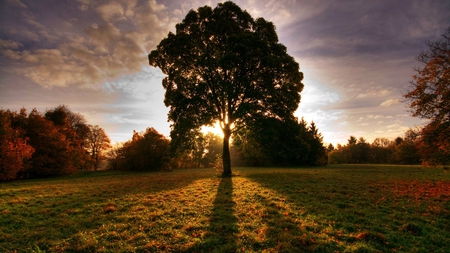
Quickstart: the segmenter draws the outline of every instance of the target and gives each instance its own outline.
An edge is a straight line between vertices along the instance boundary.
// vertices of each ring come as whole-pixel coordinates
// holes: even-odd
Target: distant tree
[[[355,158],[355,162],[358,163],[368,163],[369,161],[370,144],[366,142],[366,140],[362,137],[360,137],[356,145],[355,146],[353,157]]]
[[[403,142],[403,138],[402,137],[398,137],[394,140],[394,144],[397,145],[401,144]]]
[[[347,146],[344,146],[340,144],[337,144],[337,146],[335,149],[328,153],[328,163],[331,164],[342,164],[349,163],[348,158],[348,150]]]
[[[375,138],[374,141],[373,141],[371,146],[374,147],[378,147],[385,148],[390,146],[392,142],[389,139],[385,138]]]
[[[372,143],[370,146],[369,162],[372,163],[391,163],[393,159],[393,153],[395,149],[394,142],[386,138],[376,138]]]
[[[149,55],[149,62],[151,66],[159,67],[166,76],[163,81],[163,85],[166,90],[165,103],[170,109],[168,117],[173,123],[171,127],[171,137],[173,145],[177,145],[192,137],[192,132],[204,125],[211,125],[218,121],[223,132],[223,176],[231,176],[231,167],[229,143],[230,137],[234,131],[239,130],[235,126],[243,127],[258,118],[271,118],[282,119],[291,118],[300,101],[300,93],[303,88],[303,75],[299,70],[299,65],[286,51],[286,47],[278,42],[274,24],[261,18],[254,20],[248,13],[232,2],[221,3],[214,9],[208,6],[202,7],[196,11],[191,10],[182,22],[176,25],[176,33],[169,33]]]
[[[212,167],[218,155],[220,155],[222,150],[222,137],[218,135],[210,132],[205,135],[203,139],[204,143],[203,145],[204,149],[204,154],[202,160],[202,165],[205,167]]]
[[[87,149],[90,154],[93,164],[94,169],[97,170],[100,163],[100,160],[103,156],[103,152],[109,148],[111,147],[109,138],[103,129],[97,125],[94,126],[90,125],[88,127],[89,129],[89,133],[88,131],[85,145]]]
[[[26,137],[25,136],[25,130],[26,122],[21,119],[26,119],[26,113],[25,109],[22,109],[19,115],[15,112],[0,110],[0,181],[16,179],[18,174],[29,169],[30,164],[29,162],[35,150],[29,145]],[[24,124],[12,124],[15,123],[21,122]]]
[[[21,176],[26,178],[35,177],[42,177],[67,174],[75,172],[76,168],[73,163],[72,149],[68,139],[52,121],[48,120],[40,113],[35,109],[33,109],[28,116],[27,135],[30,144],[35,150],[31,160],[32,166]]]
[[[82,170],[89,169],[92,163],[92,161],[85,149],[88,136],[90,130],[84,118],[81,114],[75,113],[70,110],[68,106],[64,105],[60,105],[56,107],[45,112],[44,117],[48,120],[52,122],[54,126],[58,129],[58,132],[64,135],[66,140],[69,145],[69,150],[67,154],[73,165],[78,170]]]
[[[233,135],[233,143],[242,153],[243,159],[248,166],[288,166],[311,165],[326,165],[327,161],[325,149],[322,142],[322,137],[313,121],[309,127],[303,118],[299,121],[293,120],[287,120],[283,121],[272,118],[257,121],[257,126],[252,126],[248,129],[242,129]]]
[[[355,157],[356,153],[356,149],[357,149],[356,145],[358,140],[357,139],[355,136],[350,136],[347,143],[346,148],[343,149],[347,162],[348,163],[355,163],[357,162],[357,158]]]
[[[421,156],[419,152],[418,145],[420,141],[419,136],[419,129],[410,129],[405,132],[404,137],[399,144],[395,146],[394,157],[394,162],[401,164],[420,164]]]
[[[371,153],[371,148],[370,146],[363,137],[357,138],[351,135],[348,140],[347,145],[343,146],[338,145],[338,149],[332,151],[329,155],[329,163],[367,163],[370,161]]]
[[[433,164],[441,164],[445,166],[450,165],[450,67],[450,26],[439,40],[427,42],[428,49],[418,54],[417,59],[423,66],[422,68],[418,67],[415,69],[417,73],[410,82],[411,88],[404,96],[409,105],[412,110],[412,116],[429,120],[428,124],[421,130],[421,152],[425,157],[426,161]]]
[[[107,169],[114,170],[118,170],[123,168],[124,167],[122,164],[124,160],[123,149],[123,143],[115,143],[111,148],[106,151],[105,156],[108,162]]]
[[[356,137],[354,136],[350,136],[348,140],[348,141],[347,145],[352,146],[352,145],[356,145],[358,141]]]
[[[335,148],[333,144],[331,142],[327,147],[326,151],[329,152],[331,152],[335,150]]]
[[[145,132],[142,133],[134,132],[132,140],[125,143],[121,149],[119,159],[121,159],[117,164],[121,167],[118,169],[129,170],[138,170],[142,171],[147,170],[158,170],[163,168],[167,164],[169,156],[169,148],[170,142],[166,137],[159,133],[153,128],[147,128]]]
[[[309,144],[310,148],[310,152],[308,154],[307,164],[310,165],[326,165],[328,161],[326,150],[323,143],[323,138],[322,134],[318,132],[318,129],[313,121],[308,128],[306,137],[305,141]]]

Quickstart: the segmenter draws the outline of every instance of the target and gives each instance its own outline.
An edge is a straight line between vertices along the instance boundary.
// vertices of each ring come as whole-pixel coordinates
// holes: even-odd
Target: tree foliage
[[[125,170],[148,171],[160,170],[166,166],[169,160],[169,146],[170,142],[166,137],[159,133],[153,128],[147,128],[145,132],[140,133],[134,131],[132,140],[126,142],[120,147],[116,147],[109,153],[110,161],[110,167],[114,169]]]
[[[103,129],[97,125],[93,126],[88,124],[88,132],[86,133],[86,137],[84,145],[89,153],[90,153],[94,169],[97,170],[104,151],[111,147],[109,138]]]
[[[403,138],[399,137],[393,140],[389,140],[385,138],[377,138],[370,144],[362,137],[358,139],[351,135],[346,146],[339,145],[338,148],[333,150],[328,153],[329,163],[333,164],[338,163],[343,164],[347,163],[351,164],[358,163],[393,164],[419,164],[422,157],[419,153],[419,144],[418,131],[411,129],[406,131]]]
[[[326,152],[321,135],[313,121],[309,127],[303,119],[299,121],[291,119],[283,121],[273,118],[266,118],[268,119],[258,120],[247,129],[243,129],[235,133],[233,137],[233,142],[241,153],[245,166],[290,166],[313,165],[323,165],[327,164]]]
[[[0,181],[15,179],[18,173],[27,170],[30,165],[30,160],[35,150],[34,148],[29,145],[28,138],[25,137],[23,128],[18,128],[14,123],[20,122],[25,124],[22,119],[26,115],[24,110],[21,110],[20,114],[15,113],[15,112],[0,110]]]
[[[424,66],[415,68],[417,73],[411,82],[411,88],[404,96],[409,104],[413,116],[429,120],[427,125],[421,130],[421,151],[425,156],[425,161],[434,164],[441,164],[447,167],[450,163],[450,64],[450,28],[448,28],[441,38],[435,41],[428,41],[428,49],[418,54],[417,59]]]
[[[207,6],[189,12],[181,23],[177,24],[175,33],[169,33],[149,55],[149,62],[151,66],[159,67],[166,76],[163,81],[163,86],[166,90],[164,103],[170,108],[168,119],[173,122],[171,129],[172,145],[180,146],[204,125],[211,125],[218,121],[223,132],[223,157],[224,175],[231,175],[229,141],[231,134],[238,129],[233,126],[245,126],[257,118],[273,118],[282,119],[291,117],[299,105],[303,75],[299,70],[299,65],[286,51],[286,47],[278,42],[274,24],[261,18],[255,20],[247,13],[231,2],[219,3],[215,9]]]
[[[48,110],[44,113],[39,112],[34,108],[28,115],[26,109],[22,108],[19,113],[6,110],[0,110],[0,180],[8,180],[26,178],[43,177],[67,174],[73,173],[78,170],[89,169],[92,160],[84,146],[89,128],[83,116],[72,112],[67,106],[64,105]]]

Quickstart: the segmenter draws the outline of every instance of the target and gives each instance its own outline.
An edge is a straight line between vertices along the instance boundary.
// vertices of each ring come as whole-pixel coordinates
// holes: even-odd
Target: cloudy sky
[[[143,131],[148,127],[153,127],[168,137],[170,130],[167,115],[168,110],[163,104],[164,90],[161,84],[163,74],[157,69],[148,66],[147,55],[184,17],[188,11],[206,5],[215,7],[219,1],[205,0],[102,0],[75,0],[71,1],[49,0],[0,0],[0,108],[18,111],[22,107],[44,111],[62,104],[68,105],[71,110],[83,114],[90,124],[103,127],[114,142],[130,140],[133,130]],[[450,25],[450,1],[444,0],[426,1],[396,1],[384,0],[362,1],[260,0],[234,0],[236,4],[250,13],[254,18],[263,17],[276,25],[280,42],[287,46],[289,54],[295,57],[305,76],[301,103],[295,115],[316,123],[326,143],[346,143],[349,136],[364,137],[370,142],[377,137],[394,138],[401,135],[409,128],[421,124],[420,120],[411,118],[405,104],[401,100],[417,65],[415,57],[420,51],[426,49],[425,41],[438,39]]]

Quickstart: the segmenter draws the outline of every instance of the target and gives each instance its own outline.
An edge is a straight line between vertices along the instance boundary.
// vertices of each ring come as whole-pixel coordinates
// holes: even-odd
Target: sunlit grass
[[[450,176],[441,170],[404,166],[377,166],[341,165],[322,168],[238,168],[239,175],[231,178],[219,178],[213,169],[183,170],[165,173],[94,172],[77,174],[73,177],[0,183],[0,251],[17,252],[197,252],[363,252],[391,251],[412,252],[450,252]]]

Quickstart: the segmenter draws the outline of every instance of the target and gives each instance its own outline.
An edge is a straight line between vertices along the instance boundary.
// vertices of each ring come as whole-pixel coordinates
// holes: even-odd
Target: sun
[[[210,132],[223,138],[223,134],[222,130],[218,121],[212,126],[202,126],[201,131],[204,134],[208,134],[206,133]]]

